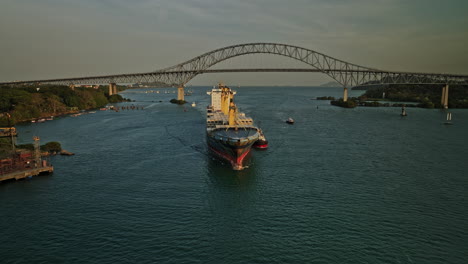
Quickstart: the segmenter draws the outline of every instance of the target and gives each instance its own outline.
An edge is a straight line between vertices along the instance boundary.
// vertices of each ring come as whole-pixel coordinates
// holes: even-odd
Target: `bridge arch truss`
[[[115,83],[164,83],[168,86],[174,86],[179,87],[184,85],[195,77],[200,74],[217,71],[210,71],[209,68],[219,63],[235,57],[252,54],[270,54],[284,56],[304,63],[310,66],[312,71],[325,73],[344,87],[349,87],[361,85],[390,84],[404,83],[409,84],[424,84],[429,83],[452,84],[468,84],[468,75],[463,75],[428,73],[419,73],[386,71],[362,66],[344,61],[312,50],[291,45],[272,43],[251,43],[246,44],[234,45],[214,50],[177,65],[151,72],[72,78],[26,81],[10,83],[0,83],[2,84],[43,83],[66,84],[92,84]],[[263,70],[259,69],[256,71],[260,72]]]

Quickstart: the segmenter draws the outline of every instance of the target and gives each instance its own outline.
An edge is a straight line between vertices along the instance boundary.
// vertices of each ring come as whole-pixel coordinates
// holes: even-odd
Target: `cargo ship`
[[[240,112],[234,102],[234,96],[236,92],[220,83],[217,88],[216,86],[210,91],[206,93],[211,96],[211,103],[207,108],[207,121],[206,125],[207,137],[207,144],[212,153],[220,158],[229,162],[234,170],[241,170],[246,168],[247,157],[250,152],[252,145],[258,141],[260,137],[260,129],[253,124],[253,119]]]

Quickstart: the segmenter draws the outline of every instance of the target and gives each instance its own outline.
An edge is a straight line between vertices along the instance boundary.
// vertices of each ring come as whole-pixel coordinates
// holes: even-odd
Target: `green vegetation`
[[[382,98],[385,92],[385,100],[403,102],[416,102],[418,107],[429,108],[441,108],[441,98],[443,85],[408,85],[397,84],[391,85],[370,88],[360,97],[360,101],[377,100],[383,100],[375,98]],[[468,108],[468,85],[449,85],[449,101],[448,103],[450,108]]]
[[[54,142],[49,142],[44,145],[41,146],[41,151],[54,152],[60,152],[62,149],[61,144],[58,142],[56,142],[52,141]]]
[[[188,103],[184,100],[171,99],[170,102],[174,104],[177,104],[182,105],[186,103]]]
[[[0,138],[0,158],[6,158],[11,157],[12,151],[12,147],[10,139],[6,138]],[[45,144],[40,146],[40,150],[43,152],[55,153],[59,153],[62,149],[61,144],[58,142],[49,142]],[[23,144],[17,145],[15,146],[16,150],[34,151],[34,146],[31,142],[31,144]]]
[[[94,88],[77,87],[73,90],[67,86],[53,85],[43,85],[37,86],[23,85],[21,86],[0,86],[0,126],[8,126],[8,121],[7,116],[1,113],[9,112],[11,115],[11,124],[13,125],[19,122],[34,119],[53,116],[75,112],[79,110],[90,109],[102,107],[109,103],[127,101],[118,94],[108,97],[108,86],[101,86]],[[117,87],[120,91],[124,87]]]
[[[115,94],[108,97],[108,102],[111,103],[115,103],[127,101],[130,102],[131,100],[123,98],[122,96],[118,94]]]
[[[348,98],[348,99],[345,103],[341,97],[339,100],[334,100],[330,102],[333,105],[342,107],[347,108],[354,108],[358,105],[357,100],[356,98]]]
[[[390,103],[386,102],[387,103],[382,103],[377,100],[375,101],[359,101],[358,104],[359,106],[372,107],[404,107],[402,106],[409,107],[416,107],[420,105],[415,104],[394,103]]]
[[[386,103],[381,103],[377,101],[373,101],[369,102],[364,101],[359,103],[359,106],[374,107],[387,106],[391,106]]]
[[[365,93],[357,98],[349,98],[347,102],[343,102],[343,99],[335,100],[331,101],[331,104],[342,107],[351,108],[358,106],[375,107],[401,107],[405,105],[404,102],[411,102],[415,104],[406,104],[406,108],[407,107],[436,108],[442,108],[441,101],[442,89],[443,85],[438,84],[430,85],[415,85],[394,84],[390,85],[373,85],[370,87],[366,87],[362,86],[353,88],[359,90],[367,89]],[[449,100],[448,102],[449,108],[468,108],[468,85],[449,85]],[[380,102],[378,101],[389,101],[398,102],[400,103]],[[327,100],[325,96],[323,100]]]
[[[54,142],[49,142],[45,144],[40,146],[40,150],[42,151],[53,152],[60,152],[62,149],[61,144],[58,142],[52,141]],[[25,150],[32,151],[34,150],[34,146],[31,142],[31,144],[26,144],[16,145],[16,149],[20,149]],[[11,151],[11,143],[9,142],[6,144],[2,144],[0,145],[0,149]]]
[[[321,97],[317,97],[316,100],[335,100],[335,97],[329,96],[325,96]]]
[[[31,142],[30,144],[26,144],[16,145],[16,148],[19,149],[23,150],[32,151],[34,150],[34,146]]]
[[[11,154],[12,147],[11,140],[8,138],[0,138],[0,159],[2,159],[10,156]]]

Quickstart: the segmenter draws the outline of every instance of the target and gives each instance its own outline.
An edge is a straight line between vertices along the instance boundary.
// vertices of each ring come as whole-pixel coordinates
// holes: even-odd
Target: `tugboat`
[[[259,136],[258,140],[254,143],[253,147],[257,149],[267,149],[268,147],[268,142],[265,137],[261,129],[258,129],[259,135]]]
[[[295,121],[290,117],[286,120],[286,123],[290,124],[294,124]]]
[[[236,92],[220,83],[217,88],[213,88],[207,95],[211,95],[211,105],[207,107],[207,125],[206,129],[207,135],[207,144],[212,153],[218,157],[229,162],[232,166],[233,170],[241,170],[247,168],[245,165],[248,155],[254,143],[258,141],[259,137],[259,129],[253,123],[253,119],[240,112],[234,102],[234,96]]]

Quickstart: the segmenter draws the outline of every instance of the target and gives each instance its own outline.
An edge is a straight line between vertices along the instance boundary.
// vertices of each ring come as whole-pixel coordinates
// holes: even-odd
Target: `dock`
[[[48,174],[52,173],[54,169],[52,165],[48,165],[50,166],[46,166],[35,168],[27,169],[25,170],[15,171],[8,173],[0,175],[0,182],[13,179],[18,180],[30,177],[37,176],[41,174]]]

